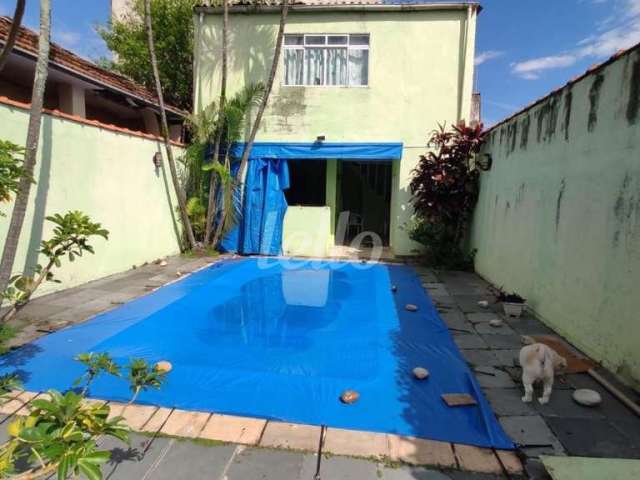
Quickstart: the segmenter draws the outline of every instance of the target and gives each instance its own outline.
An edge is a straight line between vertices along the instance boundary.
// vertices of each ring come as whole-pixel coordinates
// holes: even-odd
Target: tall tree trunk
[[[167,158],[182,220],[189,244],[192,250],[197,249],[197,245],[190,220],[187,211],[185,194],[179,182],[176,166],[171,146],[169,131],[161,84],[159,74],[153,34],[151,12],[151,4],[150,0],[144,0],[145,18],[149,52],[154,78],[160,110],[162,134],[164,141]]]
[[[22,20],[24,13],[26,0],[17,0],[11,28],[7,37],[6,42],[2,51],[0,54],[0,72],[2,71],[6,64],[15,44],[16,39]]]
[[[0,293],[5,291],[11,275],[19,241],[25,218],[34,171],[40,136],[43,102],[48,70],[50,42],[51,12],[50,0],[40,0],[40,22],[39,47],[34,79],[24,159],[24,167],[29,175],[21,179],[15,201],[0,264]]]
[[[239,182],[240,194],[243,195],[244,185],[244,179],[248,161],[257,133],[273,87],[281,54],[284,35],[285,25],[289,7],[288,0],[282,0],[282,6],[278,33],[274,56],[270,73],[265,89],[265,93],[256,115],[247,144],[245,146],[237,176]]]
[[[226,123],[225,114],[226,95],[228,68],[228,0],[223,0],[223,26],[222,49],[222,61],[221,84],[219,104],[218,127],[215,140],[214,149],[213,162],[218,162],[223,133],[224,133],[224,124]],[[215,172],[211,170],[210,184],[205,233],[204,243],[207,245],[211,237],[213,223],[217,212],[216,197],[217,177]],[[212,243],[215,248],[215,243]]]

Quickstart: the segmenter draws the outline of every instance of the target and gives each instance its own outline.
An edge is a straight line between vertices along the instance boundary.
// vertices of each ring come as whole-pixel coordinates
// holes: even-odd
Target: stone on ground
[[[578,404],[591,407],[599,405],[602,401],[602,397],[597,391],[589,389],[579,389],[574,391],[573,398]]]

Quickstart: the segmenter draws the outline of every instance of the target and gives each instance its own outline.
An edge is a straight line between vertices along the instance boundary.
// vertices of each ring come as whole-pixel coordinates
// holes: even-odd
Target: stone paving
[[[530,405],[519,400],[522,395],[521,374],[517,359],[522,335],[547,335],[555,333],[534,317],[526,313],[519,319],[506,318],[487,290],[488,284],[475,274],[459,272],[436,272],[424,269],[419,269],[427,290],[438,294],[432,294],[444,321],[448,325],[463,356],[473,368],[484,393],[505,430],[517,444],[527,472],[531,478],[548,478],[538,459],[541,454],[622,458],[640,458],[640,419],[587,374],[569,374],[559,376],[556,380],[550,402],[546,405],[540,405],[536,398]],[[583,407],[573,401],[572,392],[580,387],[597,390],[603,398],[602,404],[595,408]],[[619,384],[611,374],[598,367],[598,372],[637,402],[637,393]],[[504,326],[497,328],[489,325],[489,321],[496,318],[504,320]],[[489,300],[490,306],[486,309],[478,305],[479,300]]]
[[[517,357],[522,335],[554,333],[530,315],[517,319],[505,319],[496,304],[484,309],[477,304],[479,300],[493,300],[484,281],[475,274],[435,271],[418,267],[417,271],[465,358],[474,370],[481,386],[505,430],[517,444],[529,478],[548,478],[538,458],[543,454],[630,458],[640,458],[640,420],[586,374],[567,375],[558,379],[549,405],[522,404]],[[237,480],[268,479],[286,480],[313,479],[317,471],[318,428],[254,420],[251,426],[238,429],[233,417],[143,407],[146,411],[125,414],[132,427],[147,434],[134,434],[131,448],[108,439],[101,446],[112,451],[112,459],[104,469],[105,479],[150,479],[205,478]],[[494,474],[502,469],[495,456],[472,447],[398,438],[392,441],[385,435],[329,430],[324,440],[319,479],[459,480],[508,478]],[[12,344],[20,345],[65,326],[84,321],[96,314],[115,307],[209,264],[216,259],[172,257],[167,266],[151,264],[65,291],[38,298],[20,312],[15,324],[23,329]],[[600,392],[604,402],[597,408],[580,407],[570,397],[575,388],[592,388]],[[1,407],[5,415],[0,418],[0,440],[4,439],[7,414],[25,413],[24,404],[31,396],[26,393]],[[513,479],[517,469],[512,458],[498,454]],[[506,321],[499,329],[488,324],[495,317]],[[114,413],[122,413],[124,407],[113,404]],[[377,458],[360,459],[355,457],[370,457],[371,452],[378,452]],[[606,371],[598,370],[611,381],[616,382]],[[195,441],[179,437],[202,437]],[[636,400],[635,392],[625,390]],[[494,473],[470,473],[466,470]],[[184,425],[191,426],[186,435]],[[420,464],[433,465],[425,469]]]

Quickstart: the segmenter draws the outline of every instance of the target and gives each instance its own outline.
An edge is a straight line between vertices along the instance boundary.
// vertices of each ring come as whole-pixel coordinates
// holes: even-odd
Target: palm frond
[[[216,103],[212,102],[201,111],[190,115],[187,118],[187,124],[191,130],[194,138],[199,143],[207,143],[213,140],[218,126],[218,108]]]

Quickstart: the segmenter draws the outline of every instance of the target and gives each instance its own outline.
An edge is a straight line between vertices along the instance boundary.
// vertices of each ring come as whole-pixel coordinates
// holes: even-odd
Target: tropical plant
[[[0,140],[0,203],[9,202],[12,195],[17,193],[20,182],[22,178],[27,178],[31,179],[30,175],[24,167],[23,161],[24,149],[12,142]],[[0,211],[0,216],[5,216],[3,212]]]
[[[40,265],[35,266],[35,276],[25,275],[17,275],[11,278],[10,285],[1,295],[4,300],[8,300],[14,304],[3,317],[2,322],[6,322],[15,316],[18,310],[27,303],[37,288],[45,281],[56,281],[52,269],[61,267],[62,259],[67,257],[71,263],[78,257],[82,256],[84,252],[94,253],[94,248],[88,243],[91,236],[98,236],[108,239],[109,232],[98,223],[92,222],[88,216],[78,211],[70,211],[63,215],[57,214],[45,218],[56,225],[51,239],[42,241],[39,253],[47,257],[49,261],[44,268]]]
[[[29,480],[55,474],[58,480],[65,480],[70,476],[75,479],[82,475],[91,480],[102,480],[102,474],[100,466],[109,460],[111,452],[99,450],[99,439],[111,436],[128,444],[129,429],[121,416],[110,418],[110,408],[107,403],[85,402],[86,388],[80,394],[70,390],[65,394],[52,390],[29,404],[30,414],[26,417],[18,417],[8,425],[9,440],[0,447],[0,477],[10,476],[15,480]],[[168,372],[152,368],[143,359],[132,359],[127,367],[133,395],[132,402],[140,391],[150,387],[160,388]],[[120,377],[120,369],[108,354],[85,353],[77,356],[76,360],[85,365],[86,371],[81,378],[88,385],[98,376],[104,373]],[[0,378],[0,397],[19,387],[16,375],[6,375]],[[18,464],[29,467],[26,471],[15,472]]]
[[[410,238],[414,241],[419,243],[425,247],[424,258],[425,263],[432,266],[449,270],[455,270],[468,271],[473,269],[476,250],[467,251],[456,238],[456,229],[442,223],[428,221],[416,215],[411,220],[406,227]]]
[[[415,216],[413,223],[409,225],[410,236],[426,246],[428,261],[435,266],[456,267],[468,266],[473,257],[464,252],[462,245],[477,198],[479,174],[473,163],[474,155],[480,151],[484,138],[482,124],[471,128],[461,123],[448,130],[442,125],[432,132],[428,145],[430,151],[420,157],[420,161],[414,170],[410,186]]]
[[[95,378],[104,373],[118,377],[120,376],[120,370],[118,366],[109,354],[105,353],[90,353],[82,353],[75,357],[75,359],[86,367],[85,373],[74,382],[74,387],[84,383],[82,395],[85,395],[89,390],[90,385],[95,379]]]
[[[198,239],[203,239],[205,234],[207,212],[207,208],[203,203],[199,196],[189,197],[187,204],[187,212],[192,223],[194,234]]]
[[[17,0],[15,10],[12,19],[12,24],[8,35],[7,36],[4,47],[0,52],[0,72],[2,71],[6,64],[13,49],[25,10],[26,0]]]
[[[15,372],[10,374],[5,374],[0,376],[0,400],[4,400],[9,393],[13,391],[21,388],[22,383],[19,377]]]
[[[151,0],[151,11],[161,84],[168,103],[188,111],[192,111],[194,33],[193,6],[201,2],[197,0]],[[128,77],[151,90],[155,90],[155,80],[149,54],[147,35],[144,22],[145,12],[143,0],[130,1],[130,11],[122,17],[98,28],[98,32],[105,42],[110,51],[115,53],[112,60],[103,60],[101,65]]]
[[[144,16],[146,29],[148,49],[156,92],[160,109],[161,127],[167,158],[169,164],[171,176],[177,199],[183,226],[189,245],[192,250],[196,250],[198,246],[194,234],[190,219],[187,210],[186,201],[186,197],[179,180],[170,140],[167,118],[165,107],[162,87],[156,54],[154,36],[152,23],[151,0],[144,0]]]
[[[239,181],[232,175],[228,155],[228,150],[232,143],[241,138],[243,128],[249,118],[249,113],[253,107],[257,107],[263,103],[267,88],[261,83],[247,85],[242,89],[230,100],[226,103],[224,113],[221,117],[223,121],[221,132],[221,147],[225,151],[221,162],[214,158],[212,162],[203,166],[203,170],[210,170],[213,176],[217,179],[218,189],[209,193],[209,204],[215,206],[208,211],[208,220],[213,226],[213,220],[217,217],[217,222],[213,237],[205,239],[214,247],[237,222],[241,201],[237,199],[241,194]],[[212,200],[213,195],[217,196],[218,201]],[[221,209],[218,213],[218,203]]]
[[[0,355],[7,353],[10,349],[8,342],[16,336],[19,330],[11,325],[3,324],[0,327]]]
[[[37,478],[57,471],[58,480],[65,480],[69,474],[76,478],[81,474],[92,480],[102,478],[100,465],[108,461],[111,452],[98,450],[97,440],[108,435],[128,443],[128,428],[121,417],[109,418],[110,408],[106,403],[86,403],[83,396],[70,390],[64,395],[57,391],[50,390],[45,398],[39,398],[30,402],[30,414],[26,417],[18,417],[9,424],[8,431],[11,439],[0,448],[0,474],[11,473],[18,461],[22,460],[37,467],[19,474],[15,478]]]
[[[128,372],[128,379],[130,384],[130,388],[133,394],[130,403],[133,403],[141,392],[151,388],[159,389],[165,380],[167,371],[151,365],[143,359],[132,359],[129,364],[125,367]]]
[[[40,25],[38,55],[36,63],[30,110],[23,167],[25,171],[19,182],[17,193],[0,262],[0,293],[5,291],[10,279],[26,214],[40,137],[41,124],[44,93],[48,71],[51,24],[51,15],[50,0],[40,0]]]
[[[212,103],[200,112],[192,115],[188,119],[188,125],[192,134],[193,143],[188,147],[185,159],[190,174],[188,182],[191,200],[195,197],[200,201],[194,201],[194,207],[203,205],[207,201],[205,230],[202,239],[207,244],[215,246],[220,238],[236,223],[238,202],[233,200],[237,194],[237,183],[231,172],[227,153],[231,144],[239,139],[249,119],[249,112],[261,103],[265,90],[264,83],[247,84],[231,98],[225,101],[224,112],[220,114],[216,104]],[[213,158],[210,162],[205,162],[209,145],[219,141],[219,155],[217,160]],[[216,218],[220,219],[214,231],[207,234],[206,225],[213,226]],[[194,222],[201,220],[197,217],[202,211],[198,209],[194,209],[191,217]],[[218,215],[219,206],[222,213]]]

